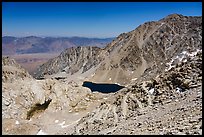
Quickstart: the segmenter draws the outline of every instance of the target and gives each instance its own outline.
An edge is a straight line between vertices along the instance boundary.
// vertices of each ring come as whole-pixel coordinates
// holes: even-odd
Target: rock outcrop
[[[38,130],[43,127],[41,124],[42,118],[48,120],[53,118],[57,118],[59,120],[64,120],[69,115],[73,115],[76,113],[83,113],[79,116],[85,115],[88,111],[94,109],[105,95],[98,93],[92,94],[90,89],[81,86],[74,82],[70,82],[66,81],[65,82],[54,79],[36,80],[31,77],[25,70],[12,59],[6,57],[2,59],[3,70],[2,71],[2,108],[3,130],[3,134],[37,134]],[[52,116],[54,112],[57,116]],[[43,125],[47,124],[46,120]],[[31,131],[26,131],[29,129]],[[57,129],[52,131],[56,131]],[[34,123],[31,122],[34,121]]]
[[[45,75],[49,75],[54,74],[60,72],[65,72],[72,75],[73,74],[79,71],[81,72],[79,73],[83,73],[92,68],[98,65],[102,59],[102,58],[97,55],[100,54],[101,49],[97,47],[73,47],[68,49],[63,52],[57,57],[48,61],[48,62],[39,67],[36,73],[35,77],[40,78],[38,77],[42,77]]]
[[[119,91],[100,104],[94,111],[90,113],[86,116],[81,119],[75,127],[73,134],[185,134],[202,134],[202,90],[201,86],[202,80],[202,53],[198,52],[193,56],[189,56],[188,61],[184,62],[179,62],[176,66],[152,79],[148,81],[137,82],[133,85]]]
[[[15,80],[21,80],[19,79],[24,80],[26,78],[32,78],[32,76],[24,69],[18,64],[16,62],[14,59],[10,59],[9,57],[2,57],[2,82],[11,82]]]

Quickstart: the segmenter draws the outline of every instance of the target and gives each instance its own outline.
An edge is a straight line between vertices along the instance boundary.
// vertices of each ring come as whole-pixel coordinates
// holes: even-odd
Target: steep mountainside
[[[92,75],[88,75],[87,78],[89,80],[95,82],[118,83],[124,85],[136,81],[134,80],[147,79],[153,77],[157,74],[162,72],[166,69],[170,67],[171,61],[172,59],[176,59],[173,62],[182,60],[186,54],[199,51],[202,47],[202,17],[190,17],[184,16],[177,14],[172,14],[158,21],[154,21],[145,23],[141,25],[134,30],[130,32],[121,34],[114,40],[103,49],[95,49],[99,51],[95,56],[90,58],[97,58],[97,60],[90,59],[88,64],[93,64],[87,69],[83,69],[82,73],[86,71],[91,68],[95,68],[95,71],[92,71]],[[71,59],[72,57],[67,56],[66,60],[70,60],[65,62],[62,55],[53,60],[58,60],[58,62],[51,60],[47,63],[39,67],[40,68],[36,71],[37,76],[43,76],[49,67],[49,74],[53,74],[61,71],[71,63],[72,63],[78,66],[81,66],[81,63],[86,61],[88,59],[85,58],[77,62]],[[73,50],[67,50],[67,54],[72,54]],[[74,68],[76,73],[82,67],[75,68]],[[57,69],[57,66],[62,66],[63,63],[64,68]],[[65,72],[69,73],[75,72],[71,70]],[[77,53],[75,58],[78,58]],[[150,75],[144,75],[148,73]]]
[[[150,80],[138,82],[119,91],[113,95],[108,97],[106,101],[102,102],[97,108],[86,116],[81,119],[75,127],[73,134],[143,134],[202,134],[202,91],[201,87],[202,79],[202,52],[198,52],[193,56],[189,56],[188,61],[182,61],[178,63],[172,68]]]
[[[99,56],[101,49],[97,47],[73,47],[68,49],[63,52],[57,57],[48,61],[48,62],[44,64],[39,68],[37,73],[36,73],[35,77],[43,77],[43,76],[48,74],[48,75],[60,72],[65,72],[71,74],[81,71],[81,73],[83,73],[91,68],[96,66],[101,62],[102,58]]]
[[[99,68],[95,73],[94,77],[89,79],[93,81],[104,82],[111,82],[123,84],[126,84],[139,77],[143,74],[145,70],[153,71],[157,72],[152,75],[162,72],[166,68],[165,64],[175,57],[180,55],[182,51],[191,52],[202,48],[202,17],[186,17],[181,15],[173,14],[157,22],[148,22],[140,26],[136,29],[126,34],[120,36],[112,43],[106,47],[107,56],[104,62],[102,62]],[[103,75],[103,77],[100,76]]]
[[[45,38],[33,36],[19,38],[7,36],[3,37],[2,38],[2,53],[3,55],[22,54],[41,53],[56,53],[61,52],[66,49],[71,47],[82,46],[95,46],[102,47],[104,46],[112,40],[114,38],[106,38],[102,39],[98,38],[93,38],[73,37],[61,37],[57,38],[49,37],[45,37]]]

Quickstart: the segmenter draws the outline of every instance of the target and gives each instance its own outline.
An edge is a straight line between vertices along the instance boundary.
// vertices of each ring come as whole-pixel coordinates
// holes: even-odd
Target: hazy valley
[[[103,47],[113,39],[114,38],[103,38],[105,39],[99,38],[94,38],[74,37],[60,37],[56,38],[52,37],[38,37],[34,36],[22,37],[19,38],[10,36],[6,36],[2,37],[2,54],[6,56],[11,56],[9,57],[13,58],[26,69],[29,73],[33,75],[34,71],[36,71],[37,67],[48,61],[50,59],[56,57],[64,50],[71,47],[84,46],[92,46]]]

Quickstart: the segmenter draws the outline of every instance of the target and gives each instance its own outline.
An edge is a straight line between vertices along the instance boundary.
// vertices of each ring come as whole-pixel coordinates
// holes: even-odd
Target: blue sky
[[[115,37],[124,32],[128,32],[134,29],[141,24],[147,21],[155,21],[165,17],[170,14],[175,13],[182,14],[188,16],[202,16],[202,2],[136,2],[2,2],[2,35],[17,36],[17,37],[34,35],[37,36],[72,36],[95,37],[101,38],[110,37]]]

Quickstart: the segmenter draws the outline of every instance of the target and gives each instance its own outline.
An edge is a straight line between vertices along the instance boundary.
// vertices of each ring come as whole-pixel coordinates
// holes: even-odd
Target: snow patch
[[[165,71],[167,71],[174,67],[174,65],[173,67],[170,63],[169,68],[166,68]],[[168,64],[168,63],[167,62],[167,64]]]
[[[182,91],[182,89],[178,87],[176,88],[176,92],[181,93]]]
[[[150,94],[153,94],[154,90],[154,88],[153,88],[149,90]]]
[[[180,53],[185,55],[186,53],[187,55],[187,51],[182,51],[182,53]]]
[[[18,124],[16,125],[20,124],[19,121],[16,121],[15,124]]]
[[[61,126],[61,128],[64,128],[68,126],[69,125],[65,125],[64,126],[65,122],[64,120],[63,122],[57,125]]]
[[[179,62],[184,61],[182,62],[187,62],[186,56],[187,57],[188,56],[192,57],[197,55],[198,52],[202,52],[202,50],[198,49],[196,51],[189,53],[190,52],[183,50],[185,51],[183,51],[178,55],[172,59],[171,60],[171,61],[167,63],[168,68],[165,69],[165,71],[166,71],[170,70],[173,66],[174,67],[176,66],[171,64],[175,61],[173,60],[179,59]]]
[[[199,49],[195,49],[197,50],[191,53],[187,52],[188,51],[183,51],[182,54],[187,55],[192,57],[193,56],[197,55],[198,52],[203,51]]]
[[[49,135],[41,130],[36,134],[39,135]]]
[[[108,79],[111,80],[111,78]]]
[[[65,122],[64,120],[63,122],[58,124],[58,125],[62,126],[66,123]]]
[[[59,121],[60,120],[55,120],[55,123],[58,123]]]
[[[61,128],[65,128],[74,124],[78,122],[81,118],[77,120],[70,124],[66,125],[64,125],[65,123],[65,121],[61,122],[63,123],[58,124],[59,126],[60,124]]]
[[[192,57],[193,56],[197,55],[198,51],[197,51],[187,54]]]
[[[180,62],[183,60],[184,56],[181,56],[179,59]]]
[[[96,74],[94,73],[90,76],[92,77]]]
[[[187,62],[187,59],[184,59],[183,62]]]
[[[137,80],[137,78],[133,78],[135,79],[131,79],[132,81]]]

